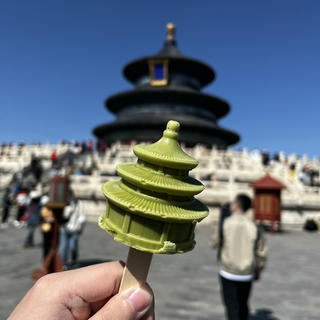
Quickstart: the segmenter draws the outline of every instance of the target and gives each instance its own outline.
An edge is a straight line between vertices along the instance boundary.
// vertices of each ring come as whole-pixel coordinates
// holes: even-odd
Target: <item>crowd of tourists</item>
[[[61,165],[57,156],[52,153],[52,167],[48,170],[43,170],[40,159],[33,158],[30,165],[18,173],[13,176],[12,180],[2,193],[2,204],[1,202],[2,213],[0,223],[0,231],[10,228],[15,229],[27,228],[26,237],[22,246],[26,249],[31,248],[35,246],[34,235],[38,228],[42,236],[42,245],[43,259],[47,256],[51,248],[53,235],[54,214],[50,205],[48,205],[49,201],[50,182],[52,177],[61,173]],[[79,237],[82,232],[86,220],[82,202],[74,196],[70,188],[69,193],[68,202],[63,211],[60,227],[59,251],[65,266],[72,265],[77,262],[78,254],[78,241]]]
[[[81,142],[75,141],[69,142],[65,141],[61,141],[56,147],[48,145],[41,145],[36,141],[28,152],[38,152],[37,158],[41,158],[44,154],[58,167],[72,167],[76,158],[79,165],[72,173],[79,175],[104,174],[103,168],[100,168],[101,161],[95,157],[97,156],[104,159],[116,157],[118,152],[122,150],[122,145],[108,145],[103,141],[96,141],[90,140]],[[249,152],[244,149],[237,151],[231,150],[231,153],[227,150],[218,151],[219,155],[219,161],[218,166],[227,170],[232,169],[235,162],[239,159],[243,158],[253,168],[259,168],[261,167],[275,169],[280,172],[286,172],[291,178],[302,182],[305,186],[320,187],[319,165],[315,165],[311,160],[306,160],[296,155],[286,156],[283,152],[271,154],[271,152],[255,150]],[[27,147],[23,142],[18,145],[14,145],[9,143],[3,143],[0,147],[0,160],[8,160],[19,157],[23,149]],[[202,156],[209,157],[213,149],[200,145],[193,148],[193,150],[198,150],[197,158],[201,161]],[[212,171],[207,178],[213,180],[216,178]],[[46,150],[41,156],[41,149]],[[133,140],[131,144],[137,143]],[[211,169],[215,171],[215,166]],[[212,160],[216,159],[213,156]]]
[[[12,144],[14,143],[2,143],[0,146],[0,159],[3,158],[9,160],[13,158],[18,158],[23,156],[27,152],[36,153],[42,149],[45,150],[45,155],[50,157],[51,161],[56,161],[58,157],[58,151],[63,150],[63,153],[84,154],[95,152],[99,152],[99,154],[103,154],[106,150],[107,146],[104,142],[99,140],[95,142],[91,140],[79,142],[75,140],[70,142],[68,141],[62,141],[57,144],[58,145],[52,146],[49,144],[45,144],[41,145],[39,142],[35,142],[31,145],[27,145],[24,143]],[[47,148],[51,149],[50,154],[47,154]],[[43,155],[38,155],[34,154],[35,156],[42,157]]]
[[[261,155],[262,159],[262,163],[265,167],[277,165],[277,164],[282,166],[289,171],[291,178],[297,177],[302,183],[308,186],[317,187],[315,186],[320,186],[319,175],[319,169],[314,167],[310,164],[301,164],[299,157],[294,161],[289,162],[288,158],[284,157],[280,157],[279,154],[275,154],[271,158],[268,152],[262,152]]]

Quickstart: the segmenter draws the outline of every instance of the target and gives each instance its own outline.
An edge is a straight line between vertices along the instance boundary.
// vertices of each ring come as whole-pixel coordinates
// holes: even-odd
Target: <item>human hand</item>
[[[128,290],[120,294],[118,292],[124,266],[121,262],[109,262],[95,265],[70,271],[50,274],[45,276],[38,280],[35,284],[27,293],[12,313],[7,320],[89,320],[134,320],[138,319],[145,320],[154,320],[153,297],[152,291],[146,286],[136,287]]]

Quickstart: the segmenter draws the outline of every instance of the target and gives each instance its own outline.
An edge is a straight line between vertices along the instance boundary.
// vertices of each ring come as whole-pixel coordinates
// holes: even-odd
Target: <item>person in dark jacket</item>
[[[40,212],[41,220],[41,224],[40,229],[41,227],[43,241],[42,244],[43,258],[44,260],[50,251],[52,243],[53,224],[54,222],[54,215],[52,211],[49,207],[46,206],[49,201],[49,197],[47,195],[43,195],[40,201],[42,207],[41,208]]]
[[[5,190],[3,198],[3,205],[2,220],[0,225],[0,229],[4,229],[8,227],[8,221],[11,204],[12,204],[10,196],[10,189],[9,187],[5,189]]]
[[[31,191],[30,194],[31,201],[22,219],[26,221],[28,229],[28,233],[24,243],[24,248],[29,248],[34,246],[34,233],[37,227],[40,223],[40,211],[41,207],[40,202],[40,198],[41,194],[36,191]]]

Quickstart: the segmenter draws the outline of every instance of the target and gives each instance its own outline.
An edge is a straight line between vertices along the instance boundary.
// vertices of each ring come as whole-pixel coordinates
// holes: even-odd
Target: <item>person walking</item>
[[[231,216],[225,217],[223,223],[219,224],[214,237],[213,246],[219,250],[218,260],[220,267],[219,277],[221,288],[221,294],[223,302],[225,306],[226,319],[231,320],[248,320],[249,312],[248,302],[252,286],[252,282],[259,279],[261,272],[265,265],[266,257],[266,248],[265,239],[262,232],[248,216],[247,212],[251,207],[251,200],[247,195],[239,194],[231,204]]]
[[[53,150],[50,157],[52,162],[52,166],[54,166],[56,163],[58,159],[58,156],[55,150]]]
[[[79,199],[76,199],[72,194],[70,204],[64,208],[63,217],[67,222],[63,224],[60,230],[59,252],[65,266],[69,265],[68,264],[68,260],[69,250],[71,254],[71,265],[73,265],[77,262],[78,256],[78,240],[80,235],[83,230],[84,224],[86,219],[82,203]]]
[[[22,227],[24,224],[21,220],[21,219],[24,214],[27,207],[29,203],[28,190],[20,185],[20,186],[17,187],[16,196],[16,200],[17,210],[16,219],[13,223],[14,226],[18,228]]]
[[[51,247],[52,241],[52,236],[54,219],[54,215],[51,209],[46,206],[49,201],[49,197],[47,195],[43,195],[41,198],[40,202],[41,206],[40,214],[41,218],[40,228],[42,232],[42,246],[43,260],[45,259],[49,252]]]
[[[12,204],[11,199],[11,191],[9,187],[7,187],[4,192],[2,204],[3,211],[2,214],[2,218],[0,226],[0,229],[4,229],[8,228],[8,221],[11,204]]]
[[[28,233],[24,243],[24,248],[32,248],[34,245],[34,233],[36,229],[40,223],[40,211],[41,207],[40,200],[41,194],[37,191],[31,191],[29,196],[30,196],[31,201],[25,212],[25,213],[21,219],[22,221],[27,223],[28,231]]]

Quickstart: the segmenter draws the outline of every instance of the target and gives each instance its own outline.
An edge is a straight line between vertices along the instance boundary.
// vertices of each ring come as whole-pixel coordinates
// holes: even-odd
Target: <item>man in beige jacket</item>
[[[255,224],[246,214],[251,206],[251,199],[246,195],[239,194],[235,199],[231,205],[231,215],[225,218],[221,215],[221,220],[213,238],[213,246],[218,248],[218,257],[220,265],[220,272],[219,272],[222,296],[226,311],[227,320],[247,320],[249,314],[248,301],[253,280],[259,279],[260,272],[264,267],[266,259],[266,251],[265,240],[261,230]]]

